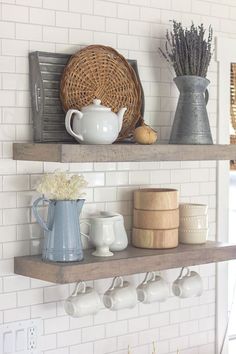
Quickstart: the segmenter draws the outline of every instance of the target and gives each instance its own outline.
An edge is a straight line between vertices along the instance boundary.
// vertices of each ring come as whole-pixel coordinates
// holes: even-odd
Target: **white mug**
[[[132,308],[136,306],[137,302],[137,293],[135,287],[133,286],[128,282],[123,280],[123,278],[119,276],[114,278],[111,286],[105,293],[103,297],[103,302],[105,307],[111,310],[117,310],[127,308]]]
[[[154,302],[162,302],[166,300],[169,294],[169,290],[167,282],[160,276],[155,274],[155,272],[147,272],[143,282],[138,286],[136,290],[137,290],[138,300],[141,302],[146,304]]]
[[[66,299],[65,302],[64,307],[67,314],[73,317],[79,317],[91,314],[94,314],[98,312],[101,307],[101,300],[99,295],[93,288],[89,287],[86,286],[85,282],[81,282],[77,283],[74,291],[71,296]]]
[[[190,271],[189,268],[182,267],[179,277],[175,280],[172,286],[172,290],[175,296],[182,298],[187,298],[201,295],[203,291],[203,284],[202,279],[198,273],[194,271]],[[183,277],[183,272],[186,268],[187,272]]]

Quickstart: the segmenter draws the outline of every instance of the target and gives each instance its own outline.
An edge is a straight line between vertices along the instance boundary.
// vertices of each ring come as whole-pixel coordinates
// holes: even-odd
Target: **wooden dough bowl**
[[[174,189],[158,188],[144,188],[146,189],[142,189],[134,191],[134,208],[136,209],[149,210],[164,210],[177,209],[179,204],[179,195],[178,190]]]
[[[178,229],[162,230],[153,230],[143,229],[133,228],[132,237],[132,243],[134,247],[140,248],[159,249],[174,248],[178,246]]]
[[[169,210],[162,210],[156,211],[150,210],[142,210],[134,209],[133,214],[133,225],[135,228],[156,230],[171,229],[175,229],[179,227],[179,209]]]

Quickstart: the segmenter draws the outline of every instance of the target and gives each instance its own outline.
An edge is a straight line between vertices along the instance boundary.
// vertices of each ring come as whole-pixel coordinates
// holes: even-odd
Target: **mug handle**
[[[178,279],[182,278],[183,272],[185,268],[187,271],[186,276],[190,276],[190,269],[187,267],[182,267],[180,274],[178,277]]]
[[[86,283],[83,281],[81,281],[77,283],[73,292],[71,295],[72,296],[77,296],[79,292],[85,293],[86,289]]]
[[[38,209],[38,205],[41,201],[46,202],[50,204],[52,202],[48,199],[43,197],[40,197],[34,201],[33,204],[32,208],[34,216],[35,216],[36,220],[42,228],[46,231],[52,231],[52,225],[48,225],[42,218],[39,214]]]
[[[71,109],[67,111],[65,121],[65,126],[68,133],[75,138],[76,138],[82,141],[84,140],[83,136],[81,134],[77,134],[72,130],[71,125],[71,119],[73,114],[75,114],[75,118],[80,119],[84,116],[83,115],[80,111],[73,109]]]
[[[146,284],[150,281],[154,281],[156,276],[155,272],[153,271],[151,272],[147,272],[143,281],[142,284]]]
[[[123,282],[124,282],[122,277],[120,276],[118,276],[114,278],[112,282],[111,287],[110,286],[109,290],[114,290],[116,287],[120,286],[118,287],[123,287]],[[119,282],[121,283],[117,286],[117,282]]]

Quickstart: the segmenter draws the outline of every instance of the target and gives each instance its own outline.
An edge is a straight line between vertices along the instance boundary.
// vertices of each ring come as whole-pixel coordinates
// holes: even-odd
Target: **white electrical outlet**
[[[28,348],[29,350],[36,349],[37,347],[37,328],[33,326],[28,328]]]
[[[31,327],[29,327],[28,330],[29,336],[33,336],[33,337],[37,335],[37,328],[33,326]]]
[[[36,339],[33,338],[29,340],[28,344],[28,348],[29,350],[36,349],[37,348],[37,344]]]
[[[39,340],[38,339],[40,331],[40,324],[41,320],[39,319],[16,322],[0,325],[0,354],[40,354],[40,349],[39,351],[38,344]]]

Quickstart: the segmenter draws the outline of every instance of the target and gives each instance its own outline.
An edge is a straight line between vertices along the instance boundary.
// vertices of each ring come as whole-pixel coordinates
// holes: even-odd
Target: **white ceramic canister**
[[[180,217],[198,216],[201,215],[207,215],[208,207],[206,204],[185,203],[180,203],[179,205],[179,209]]]
[[[208,236],[208,229],[199,229],[193,230],[187,229],[189,230],[179,229],[179,241],[180,243],[189,244],[202,244],[206,243]]]
[[[180,222],[179,229],[190,230],[207,229],[208,227],[208,216],[206,215],[200,215],[196,216],[192,216],[184,217],[180,217]]]

